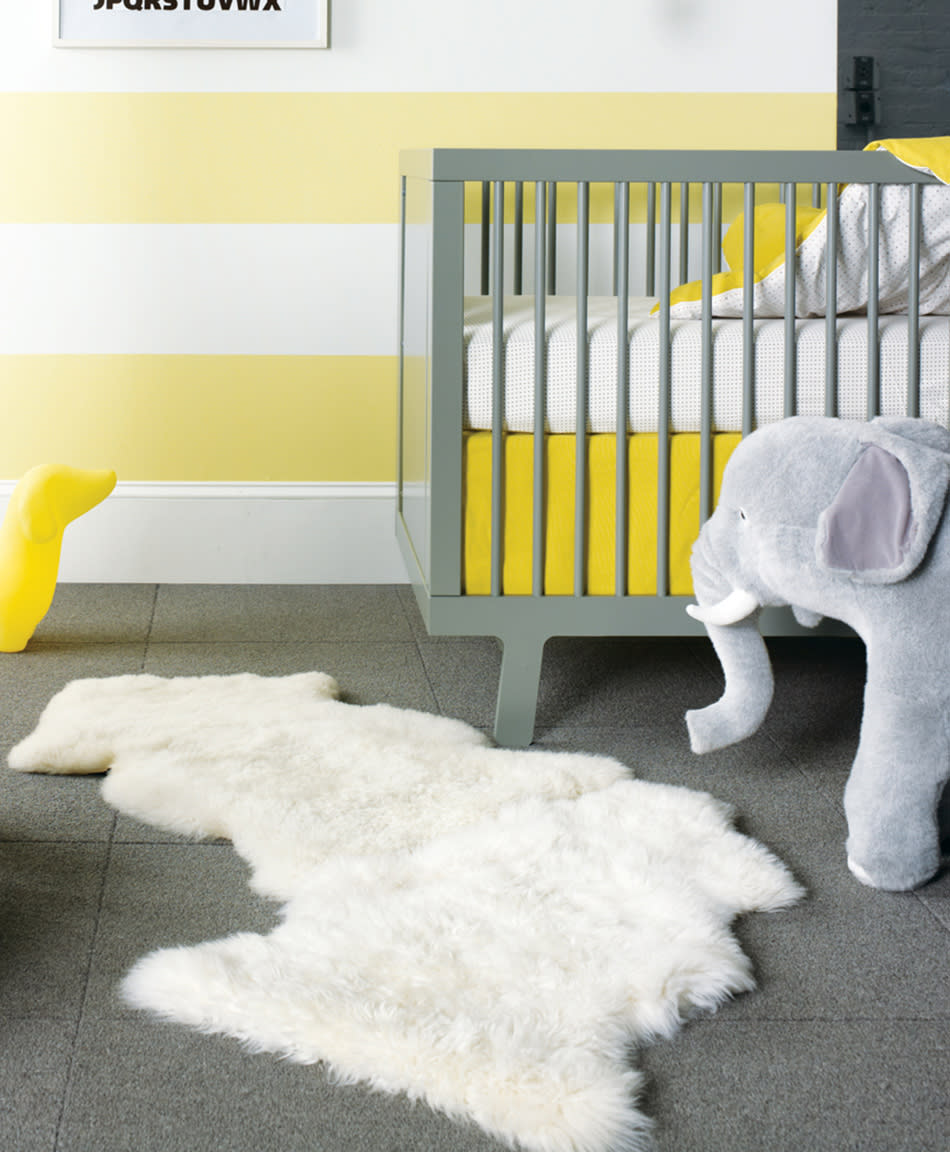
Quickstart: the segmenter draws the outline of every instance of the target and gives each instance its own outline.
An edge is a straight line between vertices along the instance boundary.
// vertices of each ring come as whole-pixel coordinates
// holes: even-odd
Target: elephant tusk
[[[750,592],[743,589],[736,589],[717,604],[706,606],[689,604],[685,610],[694,618],[708,625],[729,626],[746,618],[760,606],[757,600]]]

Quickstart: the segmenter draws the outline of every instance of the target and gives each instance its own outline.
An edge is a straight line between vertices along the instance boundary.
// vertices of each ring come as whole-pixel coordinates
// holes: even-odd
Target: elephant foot
[[[917,879],[876,879],[849,855],[847,859],[848,868],[861,883],[869,887],[884,891],[909,891],[919,887],[934,877],[936,871],[931,871]]]
[[[869,874],[849,856],[847,860],[848,868],[857,879],[863,884],[870,887],[878,887]]]
[[[708,753],[742,741],[754,733],[761,723],[761,716],[758,711],[750,717],[744,705],[723,699],[703,709],[689,710],[685,717],[692,752],[699,754]]]
[[[724,745],[720,737],[720,726],[709,718],[707,709],[688,710],[685,716],[691,749],[694,753],[701,754],[715,750]]]

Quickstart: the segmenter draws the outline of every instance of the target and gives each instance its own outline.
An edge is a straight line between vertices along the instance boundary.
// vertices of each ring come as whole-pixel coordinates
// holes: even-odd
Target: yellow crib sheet
[[[544,592],[550,595],[571,595],[574,591],[575,436],[549,435],[545,437],[546,476]],[[629,490],[627,593],[656,594],[658,437],[654,434],[632,434],[627,437]],[[532,594],[533,434],[512,433],[505,436],[505,501],[502,591],[510,595]],[[611,596],[615,591],[616,507],[616,437],[612,434],[592,434],[587,437],[588,473],[587,593]],[[465,433],[464,474],[464,592],[476,595],[490,593],[491,519],[491,432],[476,431]],[[673,595],[692,595],[689,553],[699,530],[700,435],[682,432],[671,437],[670,539],[669,544],[670,590]],[[733,432],[713,437],[714,499],[718,499],[724,465],[741,437]]]

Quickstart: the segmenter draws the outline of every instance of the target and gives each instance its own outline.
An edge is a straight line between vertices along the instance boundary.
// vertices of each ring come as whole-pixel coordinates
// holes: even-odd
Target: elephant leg
[[[938,699],[905,697],[877,689],[869,676],[859,748],[845,791],[845,808],[849,833],[847,847],[849,867],[862,882],[884,890],[912,890],[932,877],[940,867],[940,838],[938,812],[942,792],[950,774],[950,741],[948,737],[946,702]]]

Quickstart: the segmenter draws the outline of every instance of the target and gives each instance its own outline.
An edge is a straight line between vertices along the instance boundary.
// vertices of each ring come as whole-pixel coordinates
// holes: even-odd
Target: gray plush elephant
[[[881,418],[865,423],[817,417],[795,417],[761,428],[741,442],[726,467],[719,504],[701,532],[691,558],[697,605],[687,609],[705,624],[725,674],[725,691],[718,703],[686,714],[692,749],[700,753],[727,746],[757,731],[772,699],[773,682],[768,655],[756,623],[760,606],[791,605],[799,622],[812,627],[825,615],[845,622],[866,642],[867,678],[860,743],[845,792],[848,865],[861,882],[883,889],[908,890],[933,877],[940,865],[938,806],[950,772],[950,517],[944,516],[950,473],[950,431],[927,421],[907,418]]]

